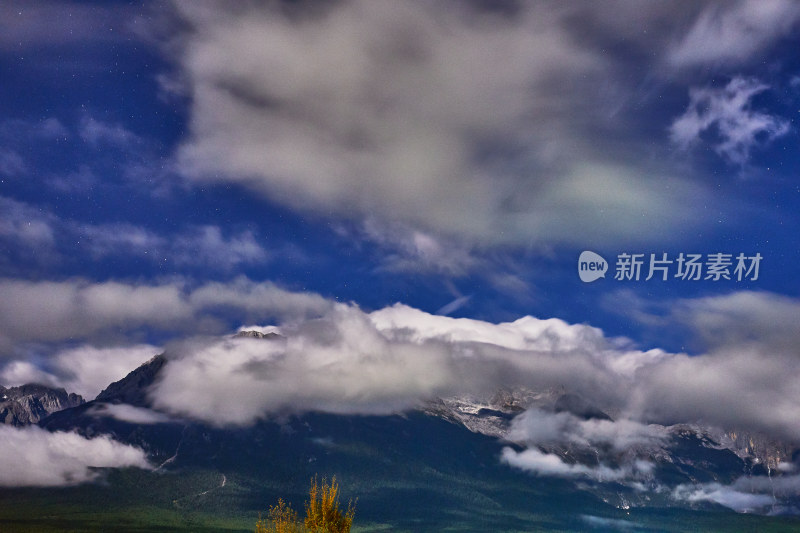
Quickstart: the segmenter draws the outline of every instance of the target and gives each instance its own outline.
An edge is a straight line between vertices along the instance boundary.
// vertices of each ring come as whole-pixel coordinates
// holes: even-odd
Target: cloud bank
[[[614,375],[595,358],[607,347],[600,331],[586,326],[571,326],[559,320],[538,320],[528,317],[515,322],[496,325],[474,320],[435,316],[399,304],[370,314],[350,305],[337,304],[326,316],[280,329],[282,340],[236,339],[190,342],[169,347],[171,358],[152,394],[157,407],[215,423],[248,423],[273,412],[315,410],[338,413],[392,413],[420,406],[422,402],[436,397],[469,392],[490,393],[501,385],[524,385],[543,389],[555,383],[568,383],[580,389],[591,390],[608,401]]]
[[[288,409],[338,412],[385,413],[409,409],[437,396],[492,392],[500,386],[523,386],[537,391],[562,387],[631,422],[668,424],[700,421],[721,427],[745,428],[790,440],[800,439],[796,424],[800,394],[792,378],[800,369],[797,347],[800,343],[793,318],[800,310],[798,299],[762,292],[737,292],[726,295],[670,302],[672,313],[661,317],[660,327],[685,327],[704,343],[705,353],[699,356],[636,348],[629,340],[608,338],[601,330],[585,325],[570,325],[561,320],[524,317],[512,322],[498,323],[434,315],[400,304],[368,313],[351,304],[338,304],[311,293],[291,292],[273,285],[240,278],[227,283],[211,282],[194,287],[178,279],[164,284],[92,283],[86,281],[38,282],[0,279],[0,329],[7,362],[2,376],[21,378],[41,376],[93,397],[95,392],[160,350],[156,347],[129,342],[145,327],[174,340],[199,335],[217,335],[233,330],[229,323],[273,323],[284,338],[276,340],[200,338],[166,345],[171,357],[154,398],[166,409],[183,416],[245,424],[274,412]],[[83,344],[49,352],[43,347],[67,342]]]
[[[700,422],[717,427],[747,429],[794,441],[800,439],[796,423],[800,398],[792,376],[800,369],[796,348],[772,343],[768,332],[746,345],[724,345],[699,356],[638,349],[623,339],[607,339],[600,330],[589,326],[525,317],[513,322],[494,324],[477,320],[435,316],[400,304],[369,313],[350,305],[338,304],[321,317],[277,328],[284,337],[267,341],[255,339],[198,340],[172,346],[162,381],[151,391],[157,406],[175,414],[218,423],[247,424],[276,412],[317,410],[338,413],[391,413],[415,407],[427,400],[446,395],[491,393],[501,386],[523,386],[535,390],[564,389],[615,415],[616,421],[579,421],[568,416],[529,413],[515,422],[514,429],[520,442],[547,443],[548,434],[578,444],[601,443],[615,450],[656,442],[664,436],[648,425]],[[740,327],[739,320],[730,319],[724,327],[732,336]],[[707,321],[721,314],[705,311]],[[697,301],[697,310],[707,306],[707,302]],[[739,307],[743,320],[751,314]],[[775,298],[764,293],[755,299]]]
[[[45,281],[39,282],[14,279],[0,279],[0,347],[10,353],[14,346],[27,342],[58,342],[85,339],[104,340],[126,338],[142,327],[169,333],[220,333],[228,330],[227,321],[236,319],[239,323],[316,316],[328,310],[332,303],[315,294],[290,292],[268,282],[259,283],[240,277],[228,282],[209,282],[194,286],[180,278],[161,283],[92,282],[78,279],[58,282]]]
[[[137,448],[119,443],[106,436],[87,439],[75,433],[56,432],[52,433],[34,426],[19,428],[2,425],[0,429],[0,441],[3,447],[3,452],[0,456],[0,486],[55,486],[74,485],[94,480],[99,476],[98,468],[119,468],[128,467],[151,468],[143,451]]]

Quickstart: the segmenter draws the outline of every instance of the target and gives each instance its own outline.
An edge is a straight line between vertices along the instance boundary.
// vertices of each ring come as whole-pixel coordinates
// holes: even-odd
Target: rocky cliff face
[[[130,373],[124,378],[111,384],[98,395],[95,401],[109,403],[123,403],[143,407],[149,406],[147,391],[154,381],[157,375],[167,361],[163,353],[154,357]]]
[[[0,423],[16,426],[23,426],[36,423],[52,413],[83,404],[85,401],[80,395],[68,393],[62,388],[57,389],[35,384],[27,384],[22,386],[7,388],[0,386]]]

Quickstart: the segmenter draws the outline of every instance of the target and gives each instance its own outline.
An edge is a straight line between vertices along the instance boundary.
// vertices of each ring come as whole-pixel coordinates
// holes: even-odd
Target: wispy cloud
[[[688,484],[677,486],[673,491],[672,495],[674,499],[692,503],[701,502],[713,502],[735,510],[739,512],[748,512],[759,511],[765,507],[776,503],[775,497],[767,494],[748,493],[737,490],[735,488],[718,483],[708,483],[696,485]]]
[[[0,175],[7,177],[15,177],[23,173],[27,170],[27,166],[23,158],[16,151],[6,148],[0,149]]]
[[[752,100],[754,96],[769,89],[768,85],[761,83],[755,79],[736,77],[723,88],[694,88],[690,90],[690,103],[685,113],[675,120],[670,128],[670,137],[678,146],[685,149],[704,142],[701,135],[712,130],[718,134],[719,141],[709,141],[717,153],[732,163],[742,165],[748,162],[752,149],[764,143],[788,133],[791,124],[788,120],[752,109]]]
[[[0,196],[0,208],[4,214],[0,222],[0,239],[15,241],[22,248],[36,249],[40,252],[45,251],[55,243],[55,226],[58,222],[56,217],[28,204]]]
[[[787,507],[786,502],[796,501],[800,494],[800,476],[796,475],[770,476],[759,475],[755,476],[743,476],[730,484],[715,482],[700,484],[683,484],[673,488],[672,497],[678,500],[693,502],[709,501],[720,504],[740,512],[773,512],[777,514],[788,511],[794,513],[798,510]]]
[[[455,312],[463,307],[468,304],[472,297],[472,295],[465,295],[463,296],[459,296],[436,311],[436,314],[441,315],[448,315]]]
[[[224,235],[221,227],[210,225],[187,228],[180,233],[167,236],[130,224],[71,224],[64,228],[66,232],[77,234],[83,241],[85,247],[94,257],[108,257],[134,255],[145,257],[154,262],[168,262],[179,267],[199,267],[229,270],[241,265],[265,263],[270,257],[265,248],[256,239],[253,231],[245,230],[237,234]]]
[[[0,240],[14,245],[14,249],[28,252],[25,259],[54,262],[65,259],[60,249],[60,243],[69,242],[72,256],[78,251],[94,259],[100,258],[136,256],[157,263],[166,261],[177,267],[198,267],[226,271],[242,265],[264,264],[272,258],[252,230],[224,231],[217,225],[188,226],[176,232],[165,234],[129,223],[82,223],[72,220],[60,218],[47,210],[33,207],[29,204],[0,196],[0,206],[8,214],[0,223]]]
[[[69,137],[70,133],[67,127],[58,119],[54,117],[50,117],[39,120],[7,119],[0,122],[0,135],[7,141],[16,142],[23,140],[35,141],[61,139]]]
[[[650,446],[664,444],[668,439],[668,435],[662,426],[649,425],[623,418],[616,420],[601,418],[583,419],[567,411],[553,413],[539,409],[533,408],[513,420],[508,436],[509,440],[530,446],[537,445],[572,444],[587,448],[600,445],[607,446],[616,451],[623,451],[634,446]]]
[[[670,64],[675,67],[699,67],[720,64],[742,64],[797,27],[800,17],[800,6],[790,0],[761,0],[757,1],[740,1],[721,3],[713,3],[706,5],[689,30],[682,37],[671,44],[667,57]]]
[[[125,422],[140,425],[147,425],[169,423],[175,422],[175,419],[164,414],[153,410],[134,406],[126,404],[98,404],[89,413],[95,416],[110,417]]]
[[[469,245],[460,243],[453,239],[446,239],[399,224],[390,224],[375,218],[368,218],[359,229],[349,229],[339,225],[339,232],[344,237],[351,235],[360,240],[365,240],[377,245],[380,255],[380,269],[392,272],[414,273],[423,274],[432,272],[452,276],[462,276],[481,266],[481,262],[471,250]]]
[[[143,142],[143,139],[119,123],[111,124],[87,116],[83,118],[79,126],[79,134],[82,140],[88,143],[94,147],[98,147],[104,144],[111,144],[128,149],[132,149]]]

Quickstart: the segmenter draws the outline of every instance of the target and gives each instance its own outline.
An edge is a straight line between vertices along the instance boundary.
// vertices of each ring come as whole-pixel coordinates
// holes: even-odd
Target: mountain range
[[[107,471],[103,484],[122,496],[106,506],[123,512],[130,507],[151,509],[150,513],[177,513],[187,530],[200,530],[198,524],[222,517],[248,531],[247,523],[281,496],[301,509],[305,488],[311,476],[338,476],[347,497],[358,497],[357,521],[370,530],[415,531],[564,531],[587,530],[678,531],[789,530],[800,527],[800,520],[790,516],[759,516],[736,513],[713,498],[677,497],[681,486],[729,486],[744,477],[776,479],[798,458],[793,445],[750,433],[686,424],[655,427],[660,437],[623,448],[587,440],[541,442],[533,452],[568,467],[568,475],[526,471],[503,459],[508,455],[523,457],[530,446],[514,432],[524,413],[545,413],[548,418],[601,427],[614,422],[613,413],[588,403],[578,394],[560,389],[537,391],[519,388],[499,390],[487,397],[438,398],[411,412],[386,416],[360,416],[313,413],[276,415],[244,428],[186,420],[155,409],[147,393],[169,361],[164,353],[153,358],[87,402],[76,395],[38,385],[1,389],[0,413],[8,425],[37,424],[50,432],[73,431],[90,438],[103,435],[144,450],[154,467],[152,471]],[[84,510],[86,496],[97,490],[97,483],[58,489],[0,489],[0,526],[15,523],[25,532],[46,526],[33,512],[17,517],[9,501],[29,510],[51,505],[56,496]],[[774,501],[761,514],[790,515],[797,512],[798,501],[774,492]],[[646,465],[630,480],[618,474],[630,465]],[[239,334],[261,339],[265,334],[246,332]]]

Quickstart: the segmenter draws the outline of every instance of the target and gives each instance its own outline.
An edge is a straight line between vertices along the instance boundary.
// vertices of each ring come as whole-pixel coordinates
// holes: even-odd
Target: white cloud
[[[791,124],[787,119],[752,110],[751,103],[753,97],[769,89],[769,86],[753,79],[735,77],[723,88],[695,88],[690,91],[690,103],[685,113],[675,120],[670,128],[670,136],[673,142],[684,149],[702,141],[701,135],[709,131],[715,131],[719,137],[719,141],[709,141],[719,155],[738,165],[744,165],[748,160],[752,149],[765,141],[769,141],[788,133]]]
[[[58,352],[52,357],[51,365],[58,378],[60,385],[70,392],[81,394],[86,400],[90,400],[97,396],[101,391],[111,383],[119,380],[163,350],[158,347],[150,345],[136,345],[132,346],[99,348],[92,346],[83,346]]]
[[[504,448],[502,457],[505,462],[538,475],[566,477],[583,477],[601,481],[615,481],[634,484],[650,476],[654,464],[645,459],[664,447],[669,442],[669,435],[663,426],[649,425],[625,418],[615,420],[594,418],[584,419],[566,411],[551,412],[536,408],[531,408],[513,420],[506,439],[526,447],[521,452],[508,447]],[[538,447],[554,447],[584,452],[597,459],[597,464],[568,463],[557,454],[543,451]],[[645,453],[636,454],[635,450],[645,450]],[[604,463],[616,464],[614,468]]]
[[[553,413],[533,408],[520,415],[513,420],[508,436],[509,440],[530,445],[569,443],[583,447],[606,445],[619,452],[638,446],[660,446],[668,440],[668,435],[663,426],[648,425],[632,420],[622,418],[617,420],[592,418],[584,420],[568,412]]]
[[[227,282],[208,282],[194,289],[187,294],[188,301],[194,309],[211,313],[217,311],[224,312],[237,317],[241,317],[241,322],[253,322],[272,317],[287,320],[317,316],[329,310],[333,304],[315,293],[309,292],[294,292],[283,289],[269,282],[254,282],[245,277],[239,277]]]
[[[721,3],[711,3],[704,8],[691,27],[680,40],[672,43],[668,51],[668,62],[674,67],[694,67],[721,64],[739,65],[751,59],[781,38],[787,35],[796,27],[800,17],[800,5],[790,0],[740,0]]]
[[[293,328],[281,328],[284,339],[269,340],[242,338],[221,340],[211,343],[194,342],[170,349],[171,357],[152,393],[156,407],[219,425],[248,424],[271,413],[315,410],[336,413],[392,413],[419,406],[421,400],[453,392],[455,375],[460,374],[444,347],[391,342],[377,331],[366,314],[355,308],[338,304],[327,317],[301,324]]]
[[[55,217],[28,204],[5,197],[0,196],[0,211],[3,215],[0,219],[0,248],[4,248],[4,253],[0,254],[0,267],[6,272],[17,272],[54,264],[59,260],[59,255],[55,248],[58,235],[58,221]],[[2,335],[0,331],[0,343],[2,343]]]
[[[88,402],[93,399],[110,384],[123,378],[129,373],[156,355],[163,352],[161,348],[150,345],[130,345],[111,347],[96,347],[89,344],[56,351],[50,355],[36,354],[30,359],[14,359],[0,365],[0,384],[7,386],[15,386],[32,383],[40,384],[56,388],[64,388],[67,392],[79,394]]]
[[[767,346],[772,351],[794,350],[800,340],[794,317],[800,313],[800,301],[796,298],[779,294],[759,291],[738,291],[727,294],[691,299],[683,299],[670,303],[672,322],[691,326],[693,330],[709,349],[742,347],[754,342]]]
[[[247,339],[195,342],[173,347],[162,379],[151,392],[158,408],[218,424],[247,424],[270,413],[314,410],[339,413],[389,413],[411,409],[432,398],[463,393],[490,393],[501,385],[521,384],[543,389],[560,383],[586,391],[605,403],[614,402],[617,376],[602,361],[610,349],[600,331],[586,326],[570,326],[559,320],[539,320],[527,317],[511,323],[497,324],[432,315],[404,306],[398,305],[368,314],[353,306],[337,305],[324,317],[281,327],[282,339],[270,341]]]
[[[535,448],[528,448],[522,451],[518,452],[506,446],[502,452],[502,460],[513,466],[538,475],[573,478],[586,478],[602,482],[629,481],[650,473],[651,465],[645,462],[637,462],[617,468],[610,467],[602,464],[589,466],[579,463],[568,463],[556,454],[542,452]]]
[[[5,386],[16,386],[26,384],[39,384],[54,387],[60,387],[58,378],[52,374],[43,370],[31,362],[23,360],[14,360],[5,364],[0,372],[0,382]],[[71,389],[67,392],[73,392]]]
[[[91,254],[96,257],[104,257],[116,255],[136,255],[140,256],[151,255],[154,261],[162,258],[164,254],[160,253],[167,245],[167,239],[141,227],[126,223],[104,224],[86,224],[74,225],[67,223],[64,231],[75,234],[81,244],[86,247]]]
[[[800,433],[790,421],[800,416],[800,392],[789,377],[800,370],[798,351],[800,336],[793,319],[800,311],[800,301],[795,298],[764,292],[741,291],[717,296],[661,302],[657,305],[649,304],[658,320],[654,321],[655,328],[683,328],[705,353],[700,356],[662,353],[656,363],[637,367],[633,374],[640,385],[632,389],[628,404],[632,416],[671,423],[678,421],[699,420],[729,428],[742,424],[752,431],[761,432],[792,441],[800,440]],[[637,313],[651,312],[638,309]]]
[[[581,515],[581,519],[593,528],[600,528],[606,530],[627,530],[631,529],[638,530],[645,527],[640,523],[632,521],[620,519],[615,519],[591,515]]]
[[[86,191],[91,189],[100,185],[101,181],[97,174],[87,164],[81,164],[77,170],[69,172],[46,179],[45,184],[54,190],[65,192]]]
[[[232,11],[226,3],[177,3],[179,13],[192,30],[178,34],[176,60],[191,91],[190,132],[177,156],[180,171],[191,181],[234,181],[297,209],[360,220],[374,218],[408,227],[419,236],[446,237],[471,244],[575,242],[580,239],[617,242],[640,237],[642,219],[657,236],[670,237],[670,228],[693,222],[691,206],[707,192],[664,168],[645,167],[634,154],[648,150],[636,135],[624,136],[608,120],[626,106],[634,89],[613,74],[617,59],[587,41],[578,20],[612,36],[621,25],[598,12],[626,13],[632,10],[525,3],[512,15],[485,12],[468,4],[352,0],[293,15],[270,4],[240,6]],[[407,243],[424,263],[432,247],[414,237]]]
[[[144,453],[141,449],[116,442],[106,436],[87,439],[75,433],[56,432],[52,433],[34,426],[19,428],[2,425],[0,429],[0,443],[4,452],[0,455],[0,486],[54,486],[73,485],[92,481],[98,477],[97,468],[126,467],[151,468]]]

